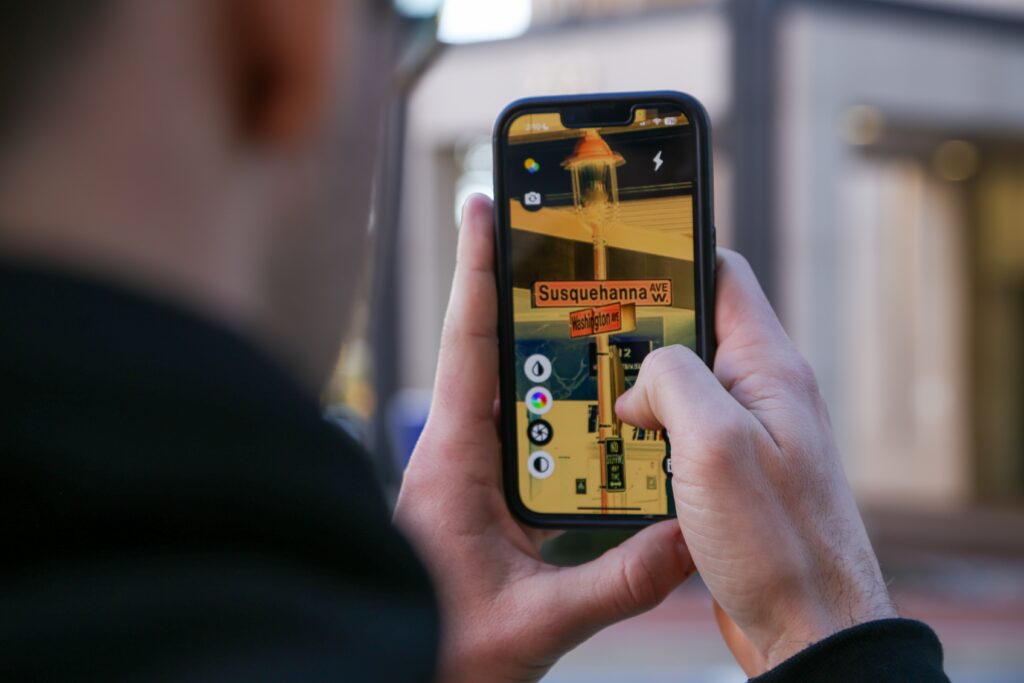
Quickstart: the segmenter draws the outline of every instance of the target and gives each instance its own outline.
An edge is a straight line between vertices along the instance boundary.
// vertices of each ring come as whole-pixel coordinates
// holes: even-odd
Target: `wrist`
[[[442,662],[438,670],[437,683],[476,683],[481,680],[481,672],[486,672],[487,680],[492,683],[538,683],[551,667],[545,667],[536,670],[529,667],[516,667],[506,668],[499,666],[494,666],[487,662],[481,662],[471,666],[466,662],[455,663],[451,662]]]
[[[475,683],[481,680],[482,672],[486,672],[486,680],[495,683],[535,683],[543,678],[558,658],[534,660],[523,655],[519,648],[507,645],[497,645],[502,639],[486,639],[476,642],[471,638],[465,639],[456,636],[443,641],[438,664],[437,683]]]
[[[852,604],[848,601],[825,601],[790,613],[783,618],[782,625],[768,641],[762,652],[766,670],[770,670],[810,646],[846,629],[868,622],[898,617],[898,613],[884,588],[881,595],[877,594]]]

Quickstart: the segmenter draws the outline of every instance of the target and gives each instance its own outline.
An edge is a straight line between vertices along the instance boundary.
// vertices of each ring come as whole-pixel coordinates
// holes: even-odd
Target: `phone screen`
[[[507,199],[515,363],[516,481],[521,502],[532,513],[562,515],[632,515],[655,516],[674,514],[668,441],[663,430],[644,430],[622,422],[613,411],[616,399],[634,383],[644,358],[660,346],[679,344],[696,348],[694,241],[694,186],[698,165],[695,128],[679,108],[637,108],[629,125],[587,128],[565,127],[558,112],[526,113],[512,119],[502,133],[505,193]]]

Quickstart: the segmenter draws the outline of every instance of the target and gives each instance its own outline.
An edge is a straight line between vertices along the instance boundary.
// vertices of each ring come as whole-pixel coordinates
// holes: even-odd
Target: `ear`
[[[224,27],[233,90],[233,104],[241,135],[255,142],[275,146],[292,146],[309,137],[320,123],[325,111],[331,71],[330,35],[338,19],[332,10],[338,4],[327,0],[227,0]]]

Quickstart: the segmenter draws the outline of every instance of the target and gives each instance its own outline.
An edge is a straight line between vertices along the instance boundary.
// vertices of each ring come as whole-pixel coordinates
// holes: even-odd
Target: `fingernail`
[[[469,206],[469,200],[467,199],[464,203],[461,209],[460,217],[458,223],[456,227],[461,231],[462,226],[465,224],[468,210]]]

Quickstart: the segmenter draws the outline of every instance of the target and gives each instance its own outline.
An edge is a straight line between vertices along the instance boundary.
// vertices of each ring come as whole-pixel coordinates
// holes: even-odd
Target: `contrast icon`
[[[553,437],[553,429],[550,423],[542,419],[538,419],[529,423],[527,434],[530,441],[535,445],[542,446],[550,442]]]
[[[552,366],[550,360],[542,354],[533,354],[527,358],[524,367],[524,372],[526,376],[531,382],[538,383],[542,383],[549,379],[552,372]]]
[[[540,170],[540,164],[534,159],[531,157],[524,160],[524,166],[528,173],[533,174]]]
[[[555,466],[555,462],[551,455],[543,451],[535,451],[530,457],[527,464],[527,468],[531,476],[537,479],[545,479],[549,477],[553,474]]]
[[[538,386],[531,389],[527,392],[525,403],[527,408],[532,414],[539,415],[544,415],[551,409],[553,402],[553,398],[549,390],[543,387]]]

